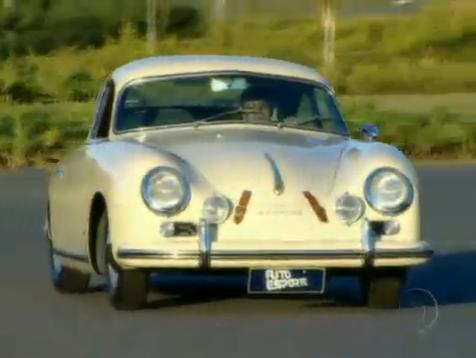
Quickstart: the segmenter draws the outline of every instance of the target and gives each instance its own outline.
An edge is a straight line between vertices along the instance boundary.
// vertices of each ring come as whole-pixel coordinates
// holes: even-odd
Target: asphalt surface
[[[48,276],[46,247],[42,234],[46,196],[46,177],[41,171],[33,170],[0,174],[0,358],[27,357],[189,357],[432,357],[476,357],[476,351],[476,196],[476,167],[466,166],[419,167],[422,191],[423,227],[424,236],[436,247],[437,254],[429,265],[412,270],[402,300],[404,308],[394,311],[371,310],[357,305],[358,289],[353,279],[344,279],[333,282],[328,298],[257,298],[243,296],[239,289],[241,284],[239,277],[231,283],[211,285],[208,280],[206,294],[198,286],[194,295],[164,299],[152,298],[149,308],[135,312],[116,312],[109,305],[104,293],[99,290],[84,295],[60,295],[52,289]]]

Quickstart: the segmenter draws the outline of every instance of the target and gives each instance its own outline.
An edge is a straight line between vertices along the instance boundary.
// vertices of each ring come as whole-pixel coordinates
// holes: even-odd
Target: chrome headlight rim
[[[370,173],[366,180],[364,190],[364,194],[365,200],[369,206],[378,212],[390,216],[395,216],[400,214],[406,211],[413,203],[415,195],[415,190],[412,181],[403,173],[399,170],[395,168],[391,167],[382,167],[377,169]],[[406,199],[404,200],[398,205],[393,208],[383,208],[376,205],[372,197],[371,190],[372,180],[378,175],[383,173],[390,173],[395,175],[399,177],[407,188],[408,192]]]
[[[231,215],[233,211],[233,204],[231,200],[225,196],[220,194],[215,194],[206,198],[203,203],[202,208],[202,213],[201,218],[206,222],[212,224],[221,224],[228,220]],[[204,214],[205,208],[207,204],[207,202],[212,200],[216,200],[217,199],[219,200],[226,205],[226,214],[216,220],[211,219],[211,218]]]
[[[141,196],[143,201],[148,208],[153,212],[159,215],[168,217],[176,215],[185,210],[188,206],[190,202],[191,198],[191,193],[190,186],[183,175],[180,171],[172,167],[163,166],[159,166],[149,170],[142,180],[141,185]],[[184,194],[180,201],[174,206],[161,209],[153,206],[149,200],[148,200],[146,192],[148,183],[150,183],[151,178],[160,173],[167,173],[173,175],[178,181],[184,192]]]
[[[340,220],[348,226],[349,226],[357,222],[363,217],[365,213],[366,207],[364,200],[360,197],[347,192],[340,196],[339,196],[335,202],[334,207],[334,211],[339,220]],[[354,200],[359,203],[360,207],[359,214],[351,218],[351,220],[346,220],[339,212],[339,206],[343,200],[344,200],[348,198]]]

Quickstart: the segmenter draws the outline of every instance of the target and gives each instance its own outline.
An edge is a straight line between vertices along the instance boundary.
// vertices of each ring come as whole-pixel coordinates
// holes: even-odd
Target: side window
[[[100,92],[97,102],[96,109],[93,126],[90,137],[94,139],[97,138],[106,138],[108,137],[111,120],[112,111],[114,96],[114,86],[112,81],[108,81],[104,86]]]

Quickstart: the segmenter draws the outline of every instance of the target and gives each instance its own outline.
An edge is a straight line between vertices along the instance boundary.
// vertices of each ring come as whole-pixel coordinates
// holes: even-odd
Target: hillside
[[[417,12],[339,18],[337,22],[336,62],[334,68],[323,72],[322,59],[322,31],[319,17],[282,19],[270,16],[254,15],[237,22],[211,25],[198,18],[184,29],[160,33],[155,51],[148,50],[140,26],[133,22],[122,22],[114,35],[105,36],[102,44],[57,46],[42,54],[30,49],[27,53],[7,56],[0,63],[0,166],[43,165],[48,157],[61,155],[85,138],[93,109],[93,102],[99,87],[113,69],[132,60],[151,55],[174,54],[239,54],[274,57],[304,64],[317,69],[330,78],[339,96],[343,96],[344,110],[355,135],[362,122],[374,122],[382,127],[382,140],[397,145],[413,158],[476,158],[476,94],[476,2],[460,0],[449,5],[434,1],[433,6],[425,6]],[[106,13],[108,1],[100,3]],[[68,24],[75,30],[80,25]]]

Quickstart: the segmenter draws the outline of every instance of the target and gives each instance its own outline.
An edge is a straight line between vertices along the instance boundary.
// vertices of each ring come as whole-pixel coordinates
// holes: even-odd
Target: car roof
[[[194,55],[178,55],[176,56],[163,56],[151,57],[131,62],[115,70],[112,75],[117,90],[119,90],[128,83],[133,80],[150,77],[186,74],[214,72],[246,72],[279,76],[290,77],[317,82],[325,85],[329,87],[328,81],[312,68],[297,64],[285,61],[267,58],[258,57],[236,56]]]

